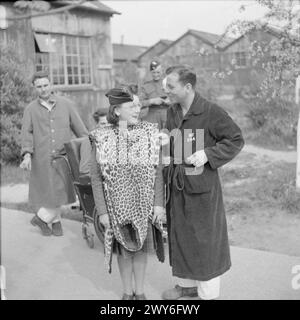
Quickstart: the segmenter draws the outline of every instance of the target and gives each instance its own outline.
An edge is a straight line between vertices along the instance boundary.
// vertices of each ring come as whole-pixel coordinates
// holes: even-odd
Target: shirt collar
[[[204,104],[203,102],[205,101],[200,95],[197,91],[195,91],[195,95],[192,103],[188,111],[185,116],[185,118],[189,117],[191,114],[196,115],[201,114],[204,110]]]
[[[201,97],[201,95],[196,91],[195,90],[195,95],[192,103],[187,113],[185,114],[184,119],[185,119],[189,118],[192,114],[195,115],[201,114],[204,110],[204,105],[205,99]],[[179,103],[175,103],[177,104],[172,105],[172,107],[175,113],[179,115],[182,119],[182,111],[181,107]]]
[[[38,98],[38,102],[41,103],[39,104],[48,109],[50,109],[47,107],[50,106],[52,109],[56,104],[56,100],[54,96],[52,95],[51,95],[48,101],[49,102],[46,102],[40,98]],[[46,105],[48,104],[48,106]]]

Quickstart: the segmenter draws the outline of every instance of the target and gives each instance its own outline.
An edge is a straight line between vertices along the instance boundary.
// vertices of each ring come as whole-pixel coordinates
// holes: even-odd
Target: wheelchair
[[[94,231],[99,239],[103,244],[104,240],[104,233],[105,231],[103,226],[99,220],[99,215],[95,206],[91,183],[89,176],[80,177],[79,167],[80,159],[80,151],[82,142],[86,139],[89,139],[86,137],[74,139],[69,142],[64,144],[66,155],[65,159],[68,165],[73,182],[74,188],[79,200],[80,208],[83,214],[82,233],[83,238],[87,243],[90,248],[94,248]]]

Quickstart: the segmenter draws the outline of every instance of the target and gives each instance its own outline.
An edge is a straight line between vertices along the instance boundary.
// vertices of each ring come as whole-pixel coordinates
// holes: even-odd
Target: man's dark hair
[[[49,72],[47,70],[43,70],[35,72],[32,78],[32,82],[34,85],[34,83],[36,79],[47,78],[48,78],[50,82],[50,79]]]
[[[195,88],[196,83],[197,79],[196,74],[190,66],[186,65],[177,65],[167,68],[166,73],[166,75],[173,73],[174,73],[178,74],[180,82],[185,85],[189,83],[191,84],[192,88]]]
[[[101,116],[102,117],[107,116],[107,109],[100,108],[96,110],[93,114],[93,119],[94,119],[96,123],[98,123]]]

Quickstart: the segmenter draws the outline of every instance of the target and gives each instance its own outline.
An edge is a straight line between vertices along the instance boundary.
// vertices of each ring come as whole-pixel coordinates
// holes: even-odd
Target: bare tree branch
[[[61,7],[63,8],[54,9],[44,12],[33,14],[29,14],[12,17],[8,17],[5,19],[10,20],[14,20],[29,19],[35,17],[36,17],[55,14],[67,11],[75,8],[81,5],[86,2],[86,0],[82,0],[78,2],[78,3],[65,6]]]

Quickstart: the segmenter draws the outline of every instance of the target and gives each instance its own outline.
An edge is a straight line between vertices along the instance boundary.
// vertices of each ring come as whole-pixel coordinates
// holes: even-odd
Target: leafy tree
[[[250,48],[250,57],[252,63],[260,73],[261,77],[256,93],[252,98],[252,105],[256,106],[250,111],[249,116],[258,127],[267,128],[264,132],[266,134],[277,134],[282,137],[289,129],[293,135],[295,145],[297,134],[298,136],[298,169],[300,166],[300,152],[299,148],[300,144],[300,127],[298,122],[298,135],[297,132],[297,120],[300,121],[299,107],[295,103],[295,90],[296,80],[300,73],[300,0],[257,0],[255,1],[267,9],[263,22],[254,21],[235,21],[228,26],[225,34],[233,34],[246,35],[256,30],[262,30],[271,26],[271,30],[276,37],[269,41],[252,41]],[[300,185],[300,172],[298,172],[298,180],[297,185]],[[241,10],[248,9],[244,5]]]
[[[1,154],[0,159],[1,163],[18,163],[20,160],[20,135],[22,115],[25,106],[34,98],[34,94],[32,90],[31,83],[26,70],[24,62],[20,60],[16,53],[17,51],[11,43],[8,47],[0,46],[0,97],[1,95],[0,104],[1,138]]]

